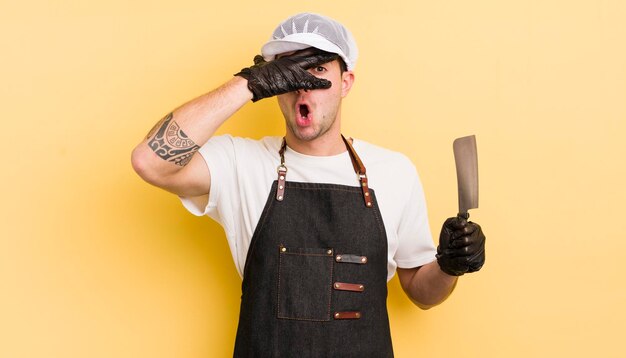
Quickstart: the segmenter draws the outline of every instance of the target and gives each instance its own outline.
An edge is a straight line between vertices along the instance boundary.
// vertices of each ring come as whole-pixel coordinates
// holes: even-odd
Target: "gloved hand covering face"
[[[325,79],[318,78],[308,72],[308,69],[337,59],[340,55],[320,51],[313,54],[301,55],[297,53],[293,55],[281,57],[271,61],[267,62],[259,55],[255,56],[253,66],[243,69],[234,76],[240,76],[248,80],[248,87],[253,94],[253,102],[265,98],[298,90],[303,90],[326,89],[331,87],[331,82]]]
[[[446,273],[453,276],[458,276],[480,270],[484,263],[485,259],[485,237],[480,226],[472,222],[467,222],[464,218],[458,217],[453,217],[446,220],[443,225],[441,232],[436,256],[441,269]]]

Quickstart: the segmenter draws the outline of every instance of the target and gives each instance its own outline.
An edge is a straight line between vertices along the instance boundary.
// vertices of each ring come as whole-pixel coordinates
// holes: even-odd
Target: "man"
[[[452,291],[460,275],[479,270],[484,261],[484,237],[478,225],[456,217],[445,220],[436,251],[432,242],[422,187],[414,167],[405,156],[341,134],[341,104],[353,85],[357,48],[351,33],[336,21],[320,15],[304,13],[292,16],[277,27],[271,40],[264,45],[253,66],[244,69],[219,88],[181,106],[165,117],[134,150],[132,160],[135,170],[147,182],[177,194],[192,213],[211,216],[224,227],[236,266],[243,277],[241,309],[235,348],[235,357],[267,357],[280,356],[333,357],[352,356],[393,357],[386,305],[387,283],[397,271],[403,289],[415,304],[425,309],[441,303]],[[276,97],[286,122],[285,138],[271,137],[255,140],[224,136],[212,137],[219,126],[250,100],[255,101],[272,96]]]

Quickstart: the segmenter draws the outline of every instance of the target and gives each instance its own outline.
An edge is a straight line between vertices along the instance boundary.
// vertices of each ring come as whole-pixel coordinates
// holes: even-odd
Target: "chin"
[[[319,133],[310,133],[294,132],[294,136],[299,140],[307,142],[312,141],[318,138],[319,137]]]

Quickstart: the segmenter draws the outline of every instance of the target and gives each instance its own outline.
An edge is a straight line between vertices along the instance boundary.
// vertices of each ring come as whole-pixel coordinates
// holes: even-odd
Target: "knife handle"
[[[458,212],[457,217],[467,220],[466,221],[468,220],[470,215],[469,212],[465,212],[463,213],[459,213]]]

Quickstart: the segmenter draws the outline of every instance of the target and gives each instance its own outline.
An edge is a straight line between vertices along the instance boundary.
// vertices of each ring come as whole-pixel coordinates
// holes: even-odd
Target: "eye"
[[[316,72],[325,72],[326,70],[326,68],[322,66],[317,66],[315,69]]]

